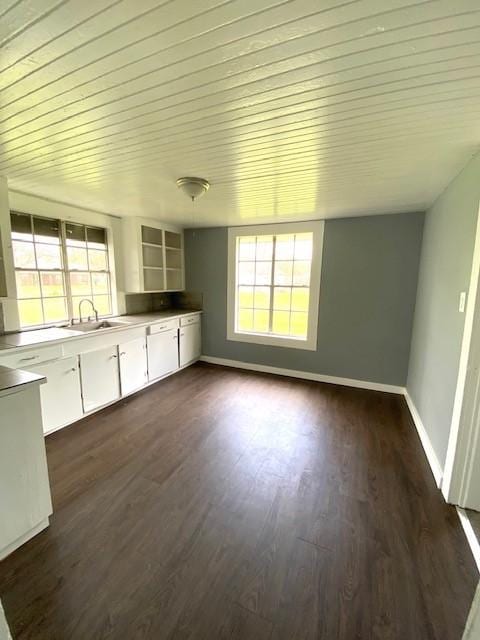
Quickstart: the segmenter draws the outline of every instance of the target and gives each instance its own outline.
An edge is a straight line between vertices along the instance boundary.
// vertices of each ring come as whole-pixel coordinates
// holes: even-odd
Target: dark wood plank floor
[[[50,527],[0,564],[0,595],[16,640],[172,639],[311,640],[460,640],[478,575],[454,508],[445,505],[433,481],[403,399],[397,396],[197,364],[125,401],[46,438],[55,512]]]

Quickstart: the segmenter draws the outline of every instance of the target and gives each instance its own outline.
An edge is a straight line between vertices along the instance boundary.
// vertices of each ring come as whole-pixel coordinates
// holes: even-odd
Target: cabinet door
[[[119,362],[120,372],[121,392],[123,396],[143,387],[147,381],[147,369],[146,340],[142,337],[128,342],[119,344]]]
[[[201,354],[201,326],[199,321],[195,323],[187,326],[180,327],[180,339],[179,343],[180,363],[181,367],[199,358]]]
[[[148,377],[150,381],[158,378],[178,369],[178,329],[174,329],[147,336],[148,372]]]
[[[83,354],[80,355],[81,379],[84,411],[88,412],[114,401],[120,397],[120,389],[117,346],[112,346],[107,348]]]
[[[76,421],[80,419],[83,415],[79,369],[77,357],[73,356],[29,367],[27,368],[36,373],[43,375],[47,378],[47,382],[40,386],[41,408],[44,432],[49,432]]]

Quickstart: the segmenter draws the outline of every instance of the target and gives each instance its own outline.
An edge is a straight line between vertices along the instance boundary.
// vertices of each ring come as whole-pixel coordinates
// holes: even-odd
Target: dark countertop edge
[[[125,322],[125,327],[114,327],[102,330],[101,334],[114,332],[136,327],[147,326],[153,322],[160,322],[164,320],[183,317],[184,316],[202,314],[204,310],[169,310],[154,312],[149,312],[134,314],[127,314],[115,316],[109,316],[101,319],[113,320],[130,319]],[[21,345],[8,344],[5,348],[0,349],[0,362],[2,355],[10,355],[15,351],[20,351],[27,350],[45,345],[59,343],[72,340],[79,340],[99,334],[95,332],[77,332],[73,331],[67,327],[49,327],[49,329],[56,329],[63,330],[69,334],[57,337]],[[16,336],[29,333],[28,329],[27,331],[12,332],[1,335],[0,340],[10,335]],[[139,321],[134,321],[137,316]]]
[[[23,389],[31,385],[36,385],[43,384],[46,380],[45,376],[40,375],[19,369],[14,369],[0,365],[0,397],[21,391]]]

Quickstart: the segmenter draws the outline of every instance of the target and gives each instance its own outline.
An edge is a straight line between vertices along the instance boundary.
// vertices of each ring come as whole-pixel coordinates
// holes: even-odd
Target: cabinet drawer
[[[200,316],[199,314],[197,315],[184,317],[180,318],[180,326],[187,326],[192,324],[196,324],[200,322]]]
[[[165,331],[168,331],[172,329],[177,329],[179,325],[178,318],[169,319],[152,325],[148,327],[148,331],[149,335],[151,335]]]
[[[23,350],[14,354],[2,356],[0,358],[0,365],[7,366],[13,368],[28,369],[28,365],[35,365],[44,362],[62,357],[63,353],[61,344],[57,344],[46,347],[29,350]]]

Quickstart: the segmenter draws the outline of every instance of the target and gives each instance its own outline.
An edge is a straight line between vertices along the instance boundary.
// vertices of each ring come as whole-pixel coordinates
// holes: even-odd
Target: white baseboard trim
[[[404,392],[405,398],[424,450],[426,456],[438,488],[441,487],[443,476],[443,470],[432,445],[429,437],[424,425],[412,399],[406,389]]]
[[[266,365],[262,365],[240,361],[208,356],[202,355],[199,360],[212,364],[248,370],[261,372],[290,377],[303,379],[326,383],[378,391],[403,395],[405,391],[404,387],[368,381],[338,377],[308,372],[281,368]]]
[[[480,572],[480,543],[477,537],[470,521],[466,512],[463,508],[457,506],[456,508],[458,515],[466,536],[479,572]]]

